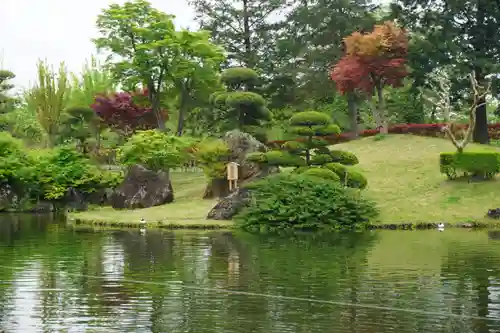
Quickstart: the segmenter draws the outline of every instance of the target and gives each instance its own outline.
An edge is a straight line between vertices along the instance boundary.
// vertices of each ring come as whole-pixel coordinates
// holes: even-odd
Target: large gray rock
[[[174,200],[173,191],[169,177],[167,173],[163,171],[155,172],[148,169],[140,165],[135,165],[130,167],[124,180],[115,190],[110,199],[112,207],[118,209],[131,209],[152,207],[172,202]]]
[[[251,196],[251,192],[245,188],[239,187],[237,190],[229,194],[225,197],[219,200],[219,201],[209,212],[206,219],[223,220],[231,220],[249,201]],[[274,167],[266,167],[260,170],[250,178],[247,179],[246,182],[257,181],[255,180],[261,179],[271,174],[279,172],[279,168],[272,166]]]
[[[237,214],[249,201],[251,199],[251,195],[249,189],[240,188],[235,191],[219,201],[210,211],[207,216],[207,219],[220,220],[231,220],[233,216]]]
[[[0,187],[0,212],[1,212],[13,209],[17,207],[18,201],[18,197],[14,190],[13,189],[9,184],[1,184]]]
[[[263,169],[256,163],[248,161],[246,159],[247,154],[255,152],[267,152],[267,147],[262,143],[249,134],[238,130],[233,130],[226,133],[222,139],[228,147],[231,153],[228,161],[239,163],[238,171],[238,185],[243,185],[258,177],[260,178],[271,173],[279,172],[278,167],[267,167]],[[214,179],[207,187],[204,194],[204,198],[223,198],[230,194],[228,182],[226,178],[222,178],[220,179]]]

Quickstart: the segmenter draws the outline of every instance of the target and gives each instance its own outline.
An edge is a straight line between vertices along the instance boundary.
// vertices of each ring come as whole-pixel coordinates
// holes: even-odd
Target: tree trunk
[[[251,36],[249,17],[248,6],[248,0],[243,0],[243,22],[244,34],[243,34],[245,50],[246,59],[244,59],[245,65],[249,68],[253,68],[255,65],[252,53]]]
[[[186,112],[189,106],[189,98],[186,93],[184,89],[181,92],[178,118],[177,131],[177,136],[182,136],[184,127],[184,122],[185,116],[187,112]]]
[[[353,93],[349,93],[347,96],[348,108],[349,117],[350,121],[350,126],[351,136],[353,139],[358,137],[359,132],[358,119],[358,112],[357,108],[356,97]]]
[[[378,100],[377,107],[377,111],[380,123],[380,124],[381,125],[377,124],[380,133],[385,134],[389,133],[388,132],[388,124],[385,118],[385,103],[383,93],[383,87],[379,84],[377,84],[376,88]]]
[[[228,180],[223,178],[215,178],[217,179],[212,179],[208,185],[207,186],[204,193],[203,198],[204,199],[222,198],[225,197],[230,194]]]
[[[473,131],[473,142],[481,144],[489,144],[488,122],[487,118],[486,103],[484,97],[479,103],[478,107],[476,109],[476,124]]]

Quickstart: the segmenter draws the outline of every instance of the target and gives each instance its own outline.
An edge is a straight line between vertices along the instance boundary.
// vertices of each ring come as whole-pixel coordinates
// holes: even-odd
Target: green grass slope
[[[390,224],[427,222],[431,223],[490,222],[484,217],[488,209],[500,207],[500,180],[495,179],[491,181],[478,182],[458,181],[448,181],[445,175],[439,173],[439,152],[455,151],[450,141],[444,139],[424,137],[409,135],[391,135],[384,139],[377,141],[372,138],[366,138],[333,146],[332,149],[340,149],[352,152],[358,156],[360,163],[357,167],[363,171],[369,182],[365,195],[377,202],[382,214],[376,223]],[[499,150],[490,146],[470,144],[465,150]]]
[[[365,172],[369,184],[364,194],[378,204],[381,214],[375,224],[425,223],[437,223],[492,222],[484,217],[488,209],[500,207],[500,178],[484,182],[448,181],[445,175],[439,173],[439,152],[454,151],[452,144],[444,139],[405,135],[392,135],[378,142],[371,137],[336,145],[331,149],[341,149],[356,153],[361,163],[355,167]],[[96,208],[86,212],[72,213],[70,217],[89,223],[99,222],[107,225],[124,226],[137,224],[142,217],[150,223],[160,223],[164,226],[192,228],[206,227],[222,228],[231,226],[231,221],[213,221],[204,219],[217,200],[203,200],[202,195],[207,181],[201,172],[172,172],[172,179],[176,202],[167,205],[135,210],[115,210],[110,207]],[[494,147],[470,144],[466,149],[497,150]]]

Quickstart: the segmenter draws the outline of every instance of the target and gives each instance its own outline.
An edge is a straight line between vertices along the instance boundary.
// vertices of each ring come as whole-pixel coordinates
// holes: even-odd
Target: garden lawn
[[[406,135],[390,135],[378,141],[371,137],[332,146],[331,149],[347,150],[356,154],[360,162],[356,167],[362,170],[368,179],[368,186],[364,193],[370,198],[376,202],[381,212],[380,216],[373,224],[428,223],[461,223],[472,222],[487,223],[493,221],[484,217],[488,209],[500,207],[500,180],[496,179],[490,181],[476,182],[469,182],[465,180],[449,181],[439,170],[439,152],[451,152],[455,150],[451,142],[445,139]],[[498,148],[483,145],[469,144],[465,150],[498,150]]]
[[[175,201],[170,204],[142,209],[130,210],[116,210],[110,207],[98,207],[85,212],[70,213],[70,219],[76,220],[80,223],[91,224],[100,224],[113,227],[137,227],[141,218],[145,219],[149,226],[169,228],[211,228],[217,229],[224,228],[228,228],[232,226],[232,222],[228,221],[224,221],[206,220],[205,218],[210,209],[215,205],[216,200],[206,200],[202,199],[203,194],[207,181],[202,172],[182,172],[171,172],[172,185],[174,190],[174,195]]]

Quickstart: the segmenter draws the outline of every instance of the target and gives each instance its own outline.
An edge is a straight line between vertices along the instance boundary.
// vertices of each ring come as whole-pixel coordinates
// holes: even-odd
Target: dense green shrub
[[[62,146],[56,149],[27,150],[19,140],[12,138],[8,133],[0,133],[0,183],[6,183],[12,186],[23,199],[34,200],[54,200],[61,199],[70,187],[84,194],[93,192],[100,189],[116,187],[123,178],[121,173],[105,171],[100,169],[82,154],[76,151],[75,147],[67,146]]]
[[[352,153],[345,151],[335,150],[331,150],[330,153],[331,158],[332,156],[332,161],[346,165],[355,165],[359,163],[357,156]]]
[[[455,179],[460,171],[461,172],[468,173],[474,176],[479,176],[488,179],[493,177],[500,172],[500,153],[488,151],[468,151],[464,152],[440,153],[440,169],[441,173],[446,174],[449,179]]]
[[[208,179],[225,178],[226,165],[229,160],[231,152],[225,143],[219,139],[213,140],[204,140],[195,145],[194,150],[194,155],[198,165],[202,168]]]
[[[74,147],[67,146],[63,146],[52,150],[31,151],[29,154],[29,161],[17,174],[18,178],[23,184],[23,190],[29,197],[39,199],[56,200],[62,198],[70,187],[83,193],[91,193],[100,189],[116,187],[122,179],[121,173],[111,172],[102,170],[82,154],[76,151]]]
[[[0,183],[11,183],[17,180],[17,173],[20,168],[24,166],[27,162],[27,158],[24,152],[24,147],[21,140],[17,139],[13,137],[7,132],[0,132]]]
[[[336,182],[340,182],[340,177],[334,172],[328,169],[324,168],[309,168],[303,171],[301,175],[316,177],[326,180],[330,180]]]
[[[118,151],[118,159],[121,164],[128,165],[141,164],[153,171],[166,170],[180,166],[192,157],[191,151],[191,147],[195,144],[195,140],[185,137],[172,136],[156,130],[147,130],[145,131],[140,131],[133,135]]]
[[[375,217],[378,213],[373,203],[362,198],[356,190],[342,187],[337,183],[313,176],[308,176],[303,174],[287,173],[269,177],[247,185],[253,195],[248,207],[237,215],[235,221],[240,228],[252,232],[311,231],[330,231],[346,229],[352,229],[366,226],[371,218]]]
[[[367,179],[359,172],[355,170],[348,166],[335,162],[333,163],[329,163],[323,166],[335,173],[340,177],[340,182],[346,186],[353,188],[357,188],[362,189],[366,188],[367,184]]]

